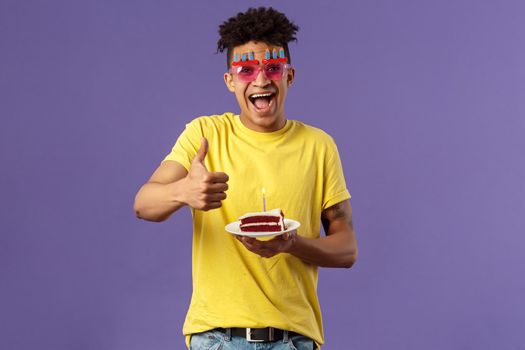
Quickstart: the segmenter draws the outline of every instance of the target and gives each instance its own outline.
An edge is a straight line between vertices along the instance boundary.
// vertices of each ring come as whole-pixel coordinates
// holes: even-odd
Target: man
[[[273,8],[252,8],[231,18],[220,26],[219,51],[227,50],[228,71],[223,75],[226,86],[235,96],[240,108],[240,115],[228,113],[195,119],[188,124],[170,153],[136,195],[134,210],[139,218],[152,221],[165,221],[173,212],[186,205],[191,206],[193,217],[193,295],[183,330],[190,349],[254,349],[259,342],[265,343],[265,349],[313,349],[324,342],[320,309],[316,292],[318,267],[351,267],[357,258],[357,246],[352,223],[352,211],[337,149],[331,137],[319,129],[286,118],[284,106],[287,90],[293,82],[295,71],[292,66],[288,43],[294,39],[298,27]],[[298,230],[266,240],[228,234],[224,227],[245,213],[262,211],[263,189],[268,209],[281,208],[287,217],[302,223]],[[321,222],[327,236],[319,235]]]

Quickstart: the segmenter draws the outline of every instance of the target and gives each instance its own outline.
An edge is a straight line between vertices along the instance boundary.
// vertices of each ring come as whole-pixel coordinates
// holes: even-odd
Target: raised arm
[[[174,161],[165,161],[155,171],[151,177],[140,189],[135,197],[134,210],[137,217],[145,220],[158,222],[166,220],[173,213],[185,205],[183,200],[184,180],[188,173],[182,165]]]
[[[228,176],[221,172],[209,172],[204,165],[204,160],[207,153],[207,140],[203,138],[201,146],[191,165],[189,173],[181,164],[174,161],[163,162],[156,170],[148,181],[140,189],[135,197],[134,210],[137,217],[144,220],[160,222],[166,220],[176,211],[185,205],[200,210],[207,210],[219,208],[226,195]]]

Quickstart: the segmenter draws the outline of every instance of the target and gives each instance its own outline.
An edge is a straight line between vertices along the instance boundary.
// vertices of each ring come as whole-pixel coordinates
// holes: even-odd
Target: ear
[[[291,84],[293,83],[295,76],[295,70],[293,67],[289,69],[287,75],[287,86],[293,85]]]
[[[230,92],[235,92],[235,83],[231,74],[229,73],[224,73],[224,81],[227,87]]]

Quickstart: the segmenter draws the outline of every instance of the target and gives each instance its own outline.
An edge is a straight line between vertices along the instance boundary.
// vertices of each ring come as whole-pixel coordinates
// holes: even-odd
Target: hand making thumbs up
[[[227,197],[225,192],[228,188],[227,182],[229,178],[227,174],[223,172],[209,172],[205,166],[204,161],[208,151],[208,143],[206,138],[202,138],[200,148],[197,153],[192,162],[191,167],[185,179],[186,197],[185,202],[192,208],[205,211],[221,207],[221,201]]]

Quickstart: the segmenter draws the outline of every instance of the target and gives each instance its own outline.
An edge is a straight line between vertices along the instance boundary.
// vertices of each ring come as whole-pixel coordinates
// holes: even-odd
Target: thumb
[[[201,145],[194,159],[194,162],[198,162],[204,165],[204,161],[208,151],[208,143],[207,139],[203,137],[201,140]]]

